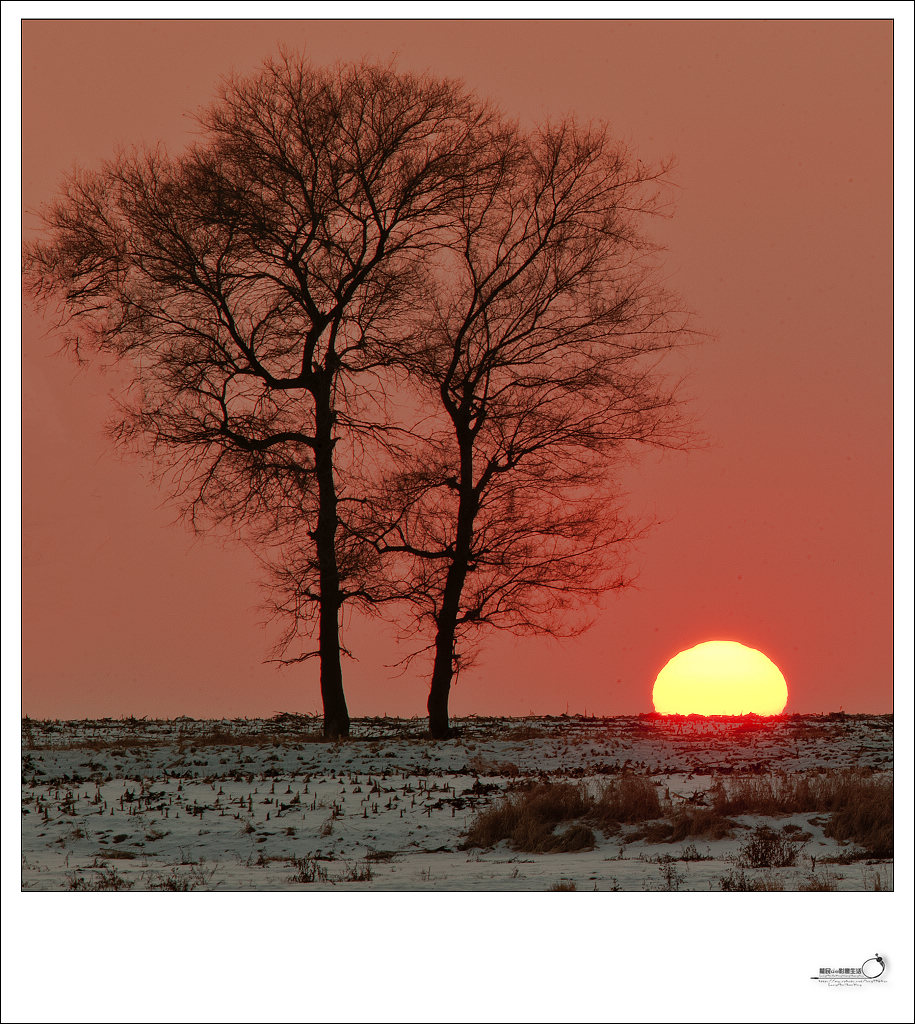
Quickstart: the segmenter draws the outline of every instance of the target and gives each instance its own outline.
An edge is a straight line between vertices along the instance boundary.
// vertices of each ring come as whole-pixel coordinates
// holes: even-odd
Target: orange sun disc
[[[667,663],[658,675],[653,688],[653,702],[657,713],[687,715],[692,714],[734,716],[754,713],[758,715],[777,715],[783,711],[787,703],[788,693],[785,678],[773,662],[761,652],[734,641],[717,641],[704,642],[678,654]]]

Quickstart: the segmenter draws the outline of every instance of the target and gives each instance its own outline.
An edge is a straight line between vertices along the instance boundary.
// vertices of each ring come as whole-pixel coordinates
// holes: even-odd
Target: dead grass
[[[145,887],[152,890],[175,892],[188,892],[210,888],[216,868],[205,870],[197,865],[193,865],[187,870],[183,871],[177,866],[173,866],[166,872],[153,872],[148,875]]]
[[[390,862],[399,856],[398,851],[390,850],[369,850],[364,857],[367,862]]]
[[[644,776],[624,775],[606,785],[591,809],[590,816],[597,824],[604,824],[616,822],[630,824],[660,818],[663,813],[658,794],[658,788],[650,778]]]
[[[835,802],[839,803],[824,830],[825,834],[840,841],[851,841],[861,847],[871,856],[879,858],[892,858],[894,850],[893,793],[891,782],[885,779],[849,780],[845,786],[838,789]]]
[[[327,870],[318,861],[313,855],[307,855],[301,858],[292,858],[292,866],[295,870],[289,878],[290,882],[301,884],[310,884],[316,882],[325,882],[328,878]]]
[[[720,891],[731,892],[762,892],[783,891],[783,885],[778,879],[763,875],[749,875],[741,866],[718,879]]]
[[[594,797],[583,787],[565,783],[539,784],[516,792],[498,804],[479,813],[472,822],[462,849],[493,846],[505,840],[512,849],[527,852],[566,852],[594,848],[595,838],[590,826],[598,827],[605,833],[618,831],[623,824],[642,826],[627,836],[625,841],[675,842],[693,838],[721,839],[731,835],[737,824],[711,808],[689,807],[672,810],[659,799],[657,784],[648,776],[624,775],[610,782]],[[576,821],[576,825],[559,834],[554,829],[564,821]]]
[[[838,887],[837,883],[842,876],[833,876],[826,870],[821,873],[811,872],[808,876],[806,880],[799,885],[798,891],[805,892],[832,892],[837,891]]]
[[[659,863],[659,869],[664,885],[663,887],[665,891],[678,891],[687,877],[685,873],[678,870],[673,859],[668,858]]]
[[[543,783],[517,791],[500,803],[478,814],[471,824],[463,849],[475,847],[491,847],[506,840],[512,849],[527,852],[571,852],[593,848],[596,842],[592,824],[608,832],[622,823],[642,822],[660,817],[663,813],[656,786],[650,778],[642,776],[623,776],[612,781],[594,798],[583,786],[564,783]],[[567,821],[577,822],[560,834],[555,831],[557,825]]]
[[[203,734],[144,737],[133,736],[121,737],[78,737],[68,740],[54,741],[32,740],[29,749],[54,751],[83,750],[98,753],[113,751],[128,753],[133,750],[144,751],[176,746],[180,753],[188,751],[194,752],[196,748],[233,747],[263,747],[267,746],[288,747],[311,743],[324,743],[329,742],[319,733],[236,733],[217,730]]]
[[[714,859],[711,853],[701,854],[694,842],[684,846],[678,855],[670,859],[688,862],[696,862]]]
[[[595,835],[589,826],[579,823],[571,826],[561,833],[551,837],[549,848],[544,852],[576,852],[593,849],[595,845]]]
[[[261,747],[268,746],[287,747],[310,743],[324,743],[328,742],[321,733],[305,732],[294,733],[290,732],[235,733],[223,730],[216,730],[207,733],[182,737],[178,747],[183,750],[198,747]]]
[[[893,891],[893,886],[886,875],[878,870],[874,872],[873,876],[869,876],[867,872],[864,873],[864,886],[865,890],[877,892],[882,892]]]
[[[110,737],[112,738],[87,737],[58,742],[38,742],[34,743],[34,749],[54,751],[81,750],[96,752],[115,751],[128,752],[132,750],[145,750],[156,749],[174,744],[174,739],[164,738]]]
[[[671,831],[669,841],[674,842],[689,838],[701,837],[714,840],[730,837],[737,825],[734,821],[720,814],[712,808],[690,808],[677,810],[671,817]]]
[[[357,882],[365,882],[373,880],[373,870],[367,858],[363,861],[348,863],[341,877],[342,881]]]
[[[852,841],[871,856],[888,858],[893,856],[893,788],[891,779],[852,771],[830,771],[819,775],[779,776],[741,778],[713,790],[712,807],[720,814],[755,814],[768,815],[802,813],[831,813],[824,830],[827,835],[840,841]]]
[[[72,871],[67,873],[67,890],[72,891],[89,891],[93,892],[112,891],[123,891],[132,889],[134,884],[133,880],[123,877],[113,868],[108,865],[82,871]]]
[[[676,842],[693,838],[721,839],[731,835],[737,824],[712,808],[693,806],[673,808],[660,800],[657,786],[650,777],[632,775],[620,777],[607,785],[596,802],[591,819],[605,827],[615,822],[626,824],[644,824],[630,839],[643,838],[650,842]]]
[[[652,821],[626,837],[627,842],[643,840],[651,843],[668,842],[676,842],[692,838],[703,838],[713,840],[728,838],[738,826],[736,822],[721,815],[712,808],[689,807],[673,810],[665,820]]]
[[[545,783],[517,792],[496,805],[479,813],[472,822],[461,850],[476,847],[492,847],[504,840],[513,849],[526,852],[566,852],[594,847],[594,833],[586,826],[579,824],[558,835],[554,831],[558,823],[583,818],[592,807],[592,801],[583,787],[569,784],[553,784]]]

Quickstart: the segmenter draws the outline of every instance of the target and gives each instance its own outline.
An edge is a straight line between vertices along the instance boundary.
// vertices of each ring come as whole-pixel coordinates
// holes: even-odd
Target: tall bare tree
[[[447,251],[438,251],[429,266],[427,314],[405,359],[432,423],[410,469],[403,467],[388,489],[383,528],[375,537],[379,551],[408,559],[403,593],[433,634],[434,661],[427,707],[433,736],[449,734],[448,701],[454,671],[469,658],[481,628],[495,627],[519,632],[575,633],[583,624],[576,612],[591,607],[599,594],[628,585],[624,550],[643,530],[626,512],[615,470],[641,445],[682,447],[688,440],[673,384],[662,371],[660,356],[689,337],[688,319],[657,281],[653,246],[644,239],[644,217],[658,210],[660,170],[647,168],[611,139],[605,128],[581,128],[570,119],[530,134],[504,135],[495,143],[487,175],[467,179]]]
[[[392,358],[405,310],[414,311],[421,264],[439,243],[443,220],[463,194],[498,125],[491,112],[456,84],[367,65],[320,69],[295,56],[268,61],[255,77],[230,80],[200,120],[198,142],[176,159],[159,149],[123,153],[97,171],[73,173],[44,214],[45,239],[26,248],[26,278],[39,303],[59,303],[73,348],[122,361],[132,368],[132,388],[119,409],[114,434],[155,458],[183,511],[196,526],[219,523],[247,537],[291,536],[308,557],[296,567],[295,612],[317,630],[321,688],[326,736],[347,736],[349,717],[342,684],[339,615],[344,601],[372,603],[376,576],[359,531],[346,529],[351,515],[358,520],[365,486],[358,447],[379,430],[377,381]]]

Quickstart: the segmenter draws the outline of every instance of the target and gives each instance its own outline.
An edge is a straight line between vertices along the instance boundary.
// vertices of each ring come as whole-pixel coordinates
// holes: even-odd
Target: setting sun
[[[788,693],[785,678],[772,661],[761,652],[733,641],[716,640],[703,643],[679,653],[667,663],[658,675],[653,688],[653,701],[656,711],[662,714],[739,715],[745,714],[770,715],[780,714],[786,706]]]

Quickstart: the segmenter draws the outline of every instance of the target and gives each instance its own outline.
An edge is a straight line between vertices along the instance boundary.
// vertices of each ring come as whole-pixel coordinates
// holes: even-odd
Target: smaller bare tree
[[[423,411],[433,424],[414,449],[412,463],[389,484],[378,550],[402,559],[403,596],[433,634],[434,658],[428,703],[430,730],[438,738],[449,734],[448,699],[455,670],[466,663],[484,627],[568,636],[581,630],[599,595],[630,584],[624,553],[645,527],[627,515],[616,472],[640,445],[683,447],[689,441],[675,386],[662,372],[661,356],[688,338],[688,318],[657,281],[654,247],[643,237],[641,220],[658,209],[660,170],[645,168],[601,128],[580,128],[569,120],[528,135],[501,136],[485,173],[467,181],[449,248],[429,264],[427,310],[404,362],[423,400]]]

